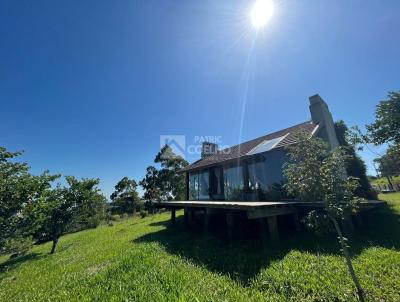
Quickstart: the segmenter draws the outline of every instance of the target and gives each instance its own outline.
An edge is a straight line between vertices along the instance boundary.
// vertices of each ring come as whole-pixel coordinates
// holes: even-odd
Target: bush
[[[124,219],[128,218],[128,214],[126,213],[121,214],[119,215],[120,219]]]
[[[143,210],[141,211],[140,212],[140,216],[141,218],[145,218],[148,214],[148,212]]]
[[[6,243],[2,250],[1,249],[0,254],[12,254],[12,257],[15,257],[23,255],[32,247],[33,243],[32,244],[32,239],[28,237],[15,237],[17,238],[12,238],[6,241]]]
[[[138,201],[137,203],[136,201],[135,210],[136,208],[136,213],[141,213],[139,212],[145,209],[144,204],[142,201]]]
[[[116,221],[120,220],[120,215],[118,215],[114,214],[116,215],[111,215],[110,218],[111,221]]]

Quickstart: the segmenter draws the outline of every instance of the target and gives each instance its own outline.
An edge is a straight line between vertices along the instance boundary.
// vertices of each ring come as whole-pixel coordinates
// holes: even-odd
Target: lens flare
[[[251,21],[253,26],[255,29],[259,29],[265,26],[271,18],[273,14],[274,10],[274,4],[272,0],[259,0],[254,3],[254,4],[250,12]]]

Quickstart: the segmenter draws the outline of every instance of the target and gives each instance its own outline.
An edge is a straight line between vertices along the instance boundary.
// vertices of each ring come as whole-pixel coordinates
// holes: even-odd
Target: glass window
[[[206,171],[194,172],[190,172],[189,175],[189,200],[208,200],[209,198],[209,174],[208,170],[204,170]]]
[[[282,166],[285,160],[285,156],[284,152],[278,151],[280,152],[271,152],[258,159],[257,161],[251,162],[248,164],[249,182],[249,190],[254,193],[256,193],[256,200],[278,200],[283,198],[284,192],[282,188],[282,184],[284,183],[284,179],[282,171]]]
[[[222,167],[215,167],[210,170],[210,193],[211,199],[216,200],[220,200],[224,199],[223,190],[223,174]]]
[[[244,181],[243,174],[243,167],[241,166],[235,166],[228,168],[224,169],[224,187],[225,199],[228,200],[242,200],[243,198]]]
[[[190,172],[189,175],[189,200],[198,200],[199,190],[198,191],[199,186],[198,181],[198,173],[196,172]]]
[[[199,172],[199,200],[208,200],[209,198],[209,174],[208,170],[203,171]]]
[[[261,143],[249,152],[248,151],[247,155],[251,155],[265,152],[269,151],[275,147],[279,142],[283,140],[286,136],[282,136],[277,138],[269,140],[266,140]]]

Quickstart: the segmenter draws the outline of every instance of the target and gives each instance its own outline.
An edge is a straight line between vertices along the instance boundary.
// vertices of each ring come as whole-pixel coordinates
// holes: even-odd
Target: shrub
[[[148,214],[148,212],[143,210],[141,211],[140,212],[140,216],[141,218],[145,218]]]
[[[111,221],[116,221],[120,220],[120,215],[118,215],[114,214],[116,215],[111,215],[110,218]]]
[[[32,247],[33,243],[32,244],[32,239],[28,237],[15,237],[17,238],[12,238],[6,241],[6,243],[2,250],[0,252],[6,254],[12,254],[12,257],[15,257],[23,255]]]

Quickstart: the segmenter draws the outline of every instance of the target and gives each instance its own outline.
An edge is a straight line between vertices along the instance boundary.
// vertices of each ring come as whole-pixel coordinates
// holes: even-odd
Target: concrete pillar
[[[279,240],[279,236],[277,220],[277,216],[270,216],[272,217],[268,217],[267,219],[269,230],[270,238],[273,240]]]
[[[234,222],[234,213],[232,211],[228,211],[226,214],[226,218],[227,230],[228,238],[231,239],[233,238]]]

